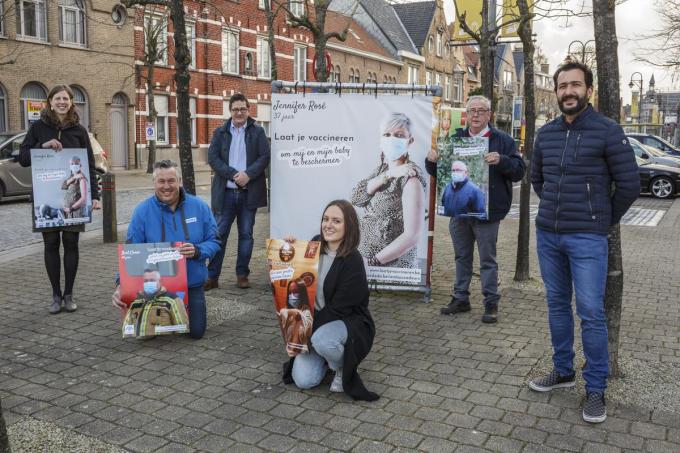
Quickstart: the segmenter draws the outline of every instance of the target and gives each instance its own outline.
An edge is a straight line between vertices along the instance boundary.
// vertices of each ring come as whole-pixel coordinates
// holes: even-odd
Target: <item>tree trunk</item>
[[[323,32],[315,36],[315,59],[316,65],[314,69],[315,73],[315,79],[320,82],[326,82],[328,78],[328,70],[325,57],[327,38]],[[316,17],[316,22],[318,29],[324,31],[326,16],[328,5],[321,2],[317,2],[315,11]]]
[[[679,146],[680,146],[680,101],[677,106],[676,119],[676,124],[674,134],[674,145]]]
[[[153,125],[155,129],[156,127],[157,112],[155,108],[155,103],[153,91],[154,83],[154,73],[155,65],[152,63],[147,65],[147,88],[148,110],[149,114],[148,119]],[[156,140],[154,139],[148,141],[148,151],[147,170],[147,174],[153,173],[153,168],[156,158]],[[156,135],[158,132],[156,129],[155,131]]]
[[[595,35],[598,82],[598,108],[600,112],[620,123],[619,67],[617,52],[618,43],[617,38],[615,12],[616,2],[612,0],[593,0],[593,16]],[[611,226],[608,236],[609,249],[608,262],[608,269],[605,298],[605,308],[609,337],[609,365],[611,377],[618,377],[620,373],[618,361],[619,339],[623,284],[623,273],[620,228],[619,224]]]
[[[479,43],[480,51],[480,65],[482,93],[486,97],[493,103],[494,95],[494,72],[495,44],[494,40],[495,34],[493,33],[492,26],[489,22],[489,0],[483,0],[482,7],[482,26],[480,32],[481,39]]]
[[[271,70],[271,80],[278,80],[278,71],[276,59],[275,37],[274,22],[277,14],[272,10],[272,0],[265,0],[265,8],[267,19],[268,34],[269,48],[269,54]]]
[[[536,111],[535,106],[534,47],[532,33],[532,20],[527,2],[527,0],[518,0],[517,4],[522,18],[519,27],[518,33],[522,41],[524,58],[524,116],[526,120],[523,158],[530,166],[534,140]],[[520,193],[520,210],[516,267],[514,281],[525,281],[530,278],[529,263],[530,219],[530,197],[531,193],[530,178],[530,171],[527,171],[522,179]]]
[[[10,447],[6,424],[2,410],[2,404],[0,398],[0,453],[11,453],[11,449]]]
[[[191,62],[191,58],[187,44],[183,0],[171,0],[171,15],[174,27],[175,59],[175,72],[177,111],[177,124],[179,140],[179,150],[180,164],[182,172],[183,186],[188,193],[195,194],[195,181],[191,142],[191,127],[189,91],[190,74],[188,68]]]

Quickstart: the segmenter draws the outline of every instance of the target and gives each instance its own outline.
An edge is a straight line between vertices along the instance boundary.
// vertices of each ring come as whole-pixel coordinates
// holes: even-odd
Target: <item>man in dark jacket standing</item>
[[[533,152],[531,179],[533,187],[540,199],[536,224],[537,250],[541,272],[545,287],[552,343],[554,370],[549,374],[529,382],[529,387],[536,391],[546,392],[559,387],[575,386],[574,355],[574,323],[571,304],[573,291],[576,296],[576,311],[581,320],[582,341],[586,364],[583,372],[587,395],[582,415],[586,422],[598,423],[606,420],[605,392],[608,373],[608,337],[604,306],[604,296],[607,273],[608,253],[607,233],[611,225],[617,224],[639,194],[639,175],[634,153],[622,129],[617,123],[595,111],[588,101],[593,92],[593,74],[588,67],[578,62],[571,62],[559,67],[554,75],[556,97],[563,115],[542,127],[537,136]]]
[[[476,136],[489,137],[489,152],[483,157],[489,166],[489,207],[487,219],[464,216],[456,216],[451,218],[449,227],[455,253],[456,269],[456,276],[451,303],[441,309],[441,313],[447,315],[470,311],[469,288],[472,276],[472,267],[475,241],[480,255],[480,270],[485,309],[482,321],[486,323],[497,323],[498,304],[500,299],[498,288],[498,267],[496,259],[496,247],[500,221],[507,215],[512,203],[512,183],[521,180],[525,171],[525,163],[517,152],[514,140],[507,134],[492,127],[489,122],[491,115],[491,102],[483,96],[471,96],[467,103],[467,114],[468,128],[456,130],[457,137],[472,137]],[[427,172],[436,177],[438,155],[434,150],[430,150],[425,162]]]
[[[269,143],[264,131],[249,115],[249,102],[243,94],[235,94],[230,98],[229,105],[231,117],[225,124],[215,130],[208,152],[209,163],[214,172],[211,190],[211,207],[218,220],[218,234],[222,244],[220,250],[210,262],[208,267],[209,277],[204,286],[206,291],[218,287],[218,281],[221,271],[227,240],[232,224],[236,219],[238,230],[238,241],[236,271],[237,280],[236,285],[240,288],[250,288],[248,277],[250,271],[249,266],[254,242],[253,231],[257,208],[266,206],[267,199],[265,177],[265,171],[270,161],[270,150]]]

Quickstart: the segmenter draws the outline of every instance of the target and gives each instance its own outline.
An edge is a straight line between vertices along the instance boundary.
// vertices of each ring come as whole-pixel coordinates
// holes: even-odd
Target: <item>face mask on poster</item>
[[[466,176],[464,172],[451,172],[451,179],[453,183],[459,183],[465,180]]]
[[[70,169],[72,173],[78,173],[80,171],[81,167],[79,164],[72,164],[74,165],[70,165]]]
[[[158,287],[158,283],[154,281],[150,281],[148,282],[144,282],[143,285],[144,293],[148,295],[154,294],[157,291]]]
[[[387,160],[393,161],[398,159],[407,153],[408,149],[408,139],[400,138],[391,136],[387,137],[383,136],[381,139],[381,148]]]
[[[299,297],[298,295],[290,294],[288,298],[288,304],[293,308],[298,308],[298,306],[300,302]]]

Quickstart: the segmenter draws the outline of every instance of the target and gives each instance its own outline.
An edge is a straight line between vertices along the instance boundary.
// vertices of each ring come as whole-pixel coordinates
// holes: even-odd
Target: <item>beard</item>
[[[563,114],[569,115],[573,115],[580,112],[586,107],[588,103],[588,99],[586,95],[582,97],[576,95],[572,95],[567,97],[563,97],[562,99],[558,99],[558,105]],[[564,106],[564,102],[570,99],[576,99],[577,103],[574,107],[568,108]]]

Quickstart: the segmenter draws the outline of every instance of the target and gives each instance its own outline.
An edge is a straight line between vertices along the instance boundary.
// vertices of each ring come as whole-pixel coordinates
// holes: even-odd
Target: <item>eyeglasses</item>
[[[489,109],[470,109],[466,111],[473,116],[478,114],[481,115],[486,113],[489,112]]]
[[[236,113],[244,113],[248,111],[249,109],[246,107],[242,107],[244,108],[233,108],[232,107],[231,112]]]

